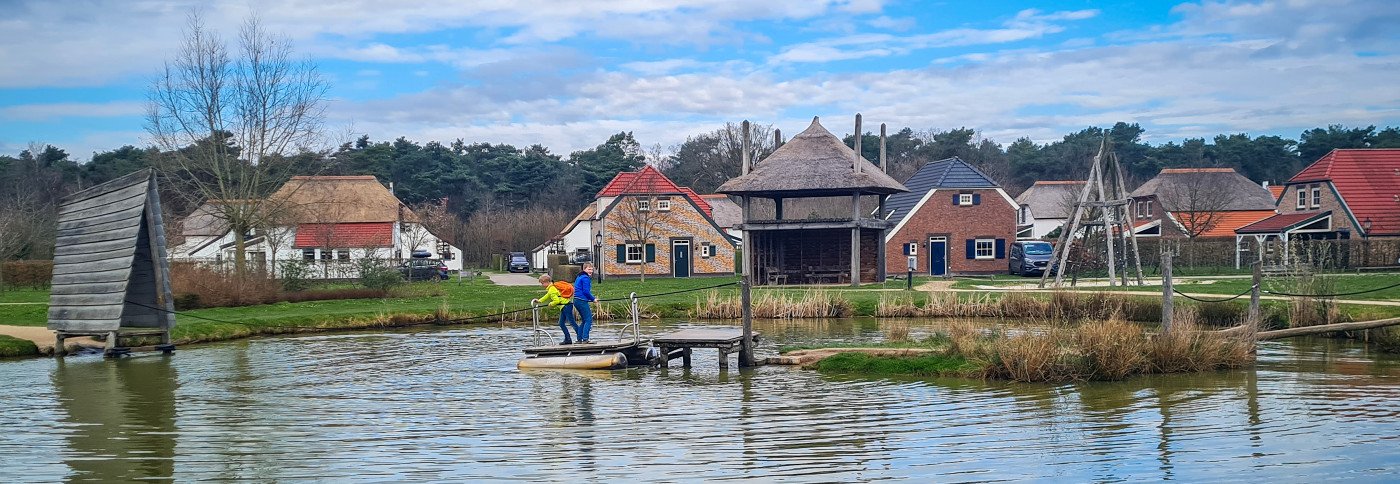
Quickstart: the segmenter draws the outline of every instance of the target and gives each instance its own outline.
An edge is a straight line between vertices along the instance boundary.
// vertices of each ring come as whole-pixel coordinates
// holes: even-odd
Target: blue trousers
[[[582,340],[588,340],[593,322],[593,317],[590,302],[582,299],[575,298],[572,302],[573,308],[577,310],[580,316],[581,321],[577,326],[578,337]]]
[[[578,337],[579,342],[586,339],[585,333],[579,329],[573,313],[573,306],[569,304],[561,306],[561,312],[559,318],[559,325],[563,333],[564,338],[563,342],[567,344],[572,342],[571,337],[570,330],[571,326]]]

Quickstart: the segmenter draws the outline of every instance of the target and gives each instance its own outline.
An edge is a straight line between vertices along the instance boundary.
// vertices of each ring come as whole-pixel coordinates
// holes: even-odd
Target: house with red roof
[[[1361,239],[1400,240],[1400,149],[1335,149],[1305,168],[1286,182],[1277,203],[1275,215],[1235,230],[1236,240],[1236,266],[1240,267],[1243,259],[1254,258],[1263,262],[1267,253],[1282,248],[1281,261],[1288,263],[1290,242],[1304,240],[1340,240]]]
[[[682,277],[735,274],[735,242],[716,221],[711,203],[688,187],[679,186],[649,164],[638,171],[619,173],[597,193],[594,200],[557,235],[536,248],[531,257],[535,268],[548,269],[548,254],[597,254],[594,259],[602,276],[663,276]]]
[[[309,276],[331,278],[357,277],[358,272],[356,261],[366,258],[397,260],[411,258],[413,253],[428,253],[452,270],[461,270],[461,250],[426,229],[417,215],[373,176],[294,176],[258,206],[268,222],[245,236],[245,256],[255,268],[278,270],[281,262],[300,260],[314,267]],[[236,248],[228,225],[219,214],[238,202],[210,200],[179,222],[178,241],[170,252],[174,260],[217,263],[234,260]]]
[[[1157,176],[1143,184],[1131,193],[1130,214],[1133,218],[1134,233],[1138,236],[1176,238],[1224,238],[1233,236],[1236,229],[1273,215],[1276,197],[1264,186],[1254,183],[1231,168],[1171,168],[1161,170]]]

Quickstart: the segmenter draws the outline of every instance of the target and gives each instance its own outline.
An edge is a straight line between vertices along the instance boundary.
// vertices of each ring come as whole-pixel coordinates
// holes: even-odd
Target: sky
[[[79,160],[126,145],[148,146],[144,117],[150,83],[177,49],[188,14],[198,8],[208,24],[230,41],[250,14],[291,39],[297,54],[313,60],[329,84],[324,143],[330,147],[363,134],[374,140],[410,139],[544,145],[560,155],[596,146],[613,133],[630,130],[641,144],[669,149],[691,136],[746,119],[797,134],[817,115],[836,134],[851,133],[854,114],[863,113],[866,131],[883,124],[920,130],[975,129],[980,136],[1006,145],[1022,137],[1045,143],[1090,126],[1107,127],[1118,121],[1142,124],[1150,144],[1233,132],[1296,138],[1305,129],[1332,124],[1398,126],[1400,121],[1400,4],[1395,0],[1171,1],[1035,1],[767,0],[762,2],[693,0],[451,1],[308,0],[252,1],[120,0],[0,0],[0,66],[0,153],[13,155],[37,142],[59,146]]]

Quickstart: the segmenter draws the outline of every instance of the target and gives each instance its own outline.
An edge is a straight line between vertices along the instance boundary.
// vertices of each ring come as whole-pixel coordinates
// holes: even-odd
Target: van
[[[1053,246],[1048,242],[1036,240],[1015,241],[1011,246],[1008,254],[1009,272],[1011,274],[1026,276],[1042,274],[1051,263],[1051,258],[1053,251]]]

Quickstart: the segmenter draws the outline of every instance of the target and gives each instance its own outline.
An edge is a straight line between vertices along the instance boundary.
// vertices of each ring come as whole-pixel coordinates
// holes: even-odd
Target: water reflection
[[[713,349],[696,351],[693,368],[639,369],[611,372],[516,371],[514,364],[529,333],[517,326],[490,326],[256,339],[185,349],[173,358],[35,360],[0,364],[0,381],[15,386],[0,393],[0,428],[0,482],[13,475],[50,479],[125,481],[136,479],[294,481],[384,481],[518,479],[530,481],[677,480],[735,479],[824,481],[1157,480],[1215,481],[1248,478],[1292,480],[1333,475],[1385,481],[1400,473],[1400,368],[1392,355],[1377,355],[1354,343],[1306,340],[1265,344],[1254,368],[1213,373],[1140,377],[1121,382],[1030,384],[937,378],[872,378],[832,375],[784,367],[719,370]],[[882,339],[885,324],[870,320],[761,322],[762,354],[786,345]],[[913,335],[934,332],[942,323],[909,321]],[[649,322],[642,332],[655,334],[687,323]]]
[[[63,460],[71,470],[69,481],[121,482],[142,479],[169,479],[173,477],[176,440],[176,407],[177,373],[171,357],[152,356],[108,361],[97,358],[76,358],[72,361],[58,359],[51,379],[64,412],[63,421],[70,431],[66,438],[68,445]]]

